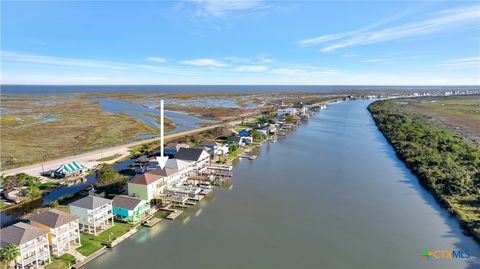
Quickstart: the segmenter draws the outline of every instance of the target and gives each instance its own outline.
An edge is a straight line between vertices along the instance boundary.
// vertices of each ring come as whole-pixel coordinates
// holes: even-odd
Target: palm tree
[[[9,268],[14,268],[15,266],[14,262],[16,258],[20,255],[20,252],[17,246],[13,244],[8,244],[7,246],[1,249],[0,250],[0,259],[5,262],[7,263]]]

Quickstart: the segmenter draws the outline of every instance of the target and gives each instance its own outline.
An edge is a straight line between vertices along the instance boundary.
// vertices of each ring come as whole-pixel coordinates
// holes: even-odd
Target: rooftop
[[[118,208],[122,208],[130,210],[134,210],[141,202],[142,204],[142,200],[137,198],[124,195],[116,195],[113,199],[113,206]]]
[[[5,247],[9,244],[14,244],[18,246],[25,243],[33,240],[48,233],[48,232],[42,230],[32,225],[21,222],[17,223],[0,230],[0,237],[1,247]]]
[[[104,205],[112,202],[111,200],[103,198],[92,196],[88,196],[71,203],[68,205],[73,206],[88,209],[94,209],[100,207]]]
[[[166,167],[163,169],[157,169],[149,171],[130,180],[129,183],[145,185],[147,185],[151,184],[155,182],[163,177],[169,176],[175,173],[178,170],[171,168]]]
[[[196,161],[200,160],[200,158],[205,149],[202,148],[180,148],[175,157],[177,159],[192,161]]]
[[[68,223],[69,223],[78,219],[78,217],[64,212],[56,209],[51,209],[49,210],[39,214],[32,217],[31,220],[32,221],[42,224],[51,228],[56,228]]]

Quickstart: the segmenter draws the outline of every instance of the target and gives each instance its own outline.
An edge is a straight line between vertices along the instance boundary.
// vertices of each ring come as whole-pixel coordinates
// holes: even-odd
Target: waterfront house
[[[10,244],[16,245],[19,250],[19,255],[15,260],[15,268],[40,268],[51,262],[48,240],[48,232],[40,229],[32,225],[20,222],[0,230],[0,246],[3,248]]]
[[[100,232],[114,226],[113,215],[112,200],[102,198],[93,196],[88,196],[73,202],[69,204],[70,209],[70,213],[79,217],[79,222],[80,230],[84,232],[96,235]]]
[[[175,157],[175,159],[178,159],[186,161],[191,161],[195,163],[196,169],[198,171],[202,171],[208,164],[210,160],[210,155],[205,149],[201,148],[180,148]]]
[[[292,116],[298,113],[296,108],[279,108],[277,111],[277,117],[281,117]]]
[[[148,201],[139,199],[137,198],[124,195],[116,195],[112,201],[113,207],[113,211],[115,218],[133,224],[139,223],[139,222],[143,221],[148,214],[150,207]]]
[[[210,149],[211,153],[212,156],[215,157],[227,154],[229,149],[228,150],[228,145],[224,144],[212,140],[208,140],[206,141],[205,141],[201,144],[199,146],[205,147]]]
[[[158,169],[152,170],[136,177],[128,182],[128,195],[134,197],[150,202],[154,199],[156,195],[164,191],[165,186],[170,185],[177,184],[187,180],[188,174],[185,169],[180,172],[178,170],[166,167],[163,169]],[[192,165],[190,169],[193,169],[193,163]]]
[[[164,147],[164,154],[167,155],[172,156],[170,157],[175,157],[176,154],[180,148],[187,148],[189,147],[187,144],[175,142],[172,142],[168,144]]]
[[[65,178],[74,176],[78,176],[82,175],[87,168],[83,165],[73,161],[73,162],[65,164],[64,164],[52,172],[51,177],[58,178]]]
[[[254,131],[258,131],[261,135],[261,138],[264,139],[266,139],[269,132],[268,129],[268,127],[259,127],[254,129],[256,130]]]
[[[170,158],[172,159],[168,159],[165,165],[166,168],[174,169],[180,171],[182,171],[189,168],[190,167],[192,167],[193,162],[191,161],[182,160],[174,158]]]
[[[227,136],[227,141],[229,144],[232,143],[238,146],[239,147],[241,147],[245,145],[245,143],[243,142],[241,137],[237,136],[229,136],[228,138]]]
[[[64,212],[56,209],[51,209],[31,218],[30,223],[34,226],[49,233],[48,238],[49,244],[53,255],[60,256],[80,246],[81,246],[80,238],[79,217]]]

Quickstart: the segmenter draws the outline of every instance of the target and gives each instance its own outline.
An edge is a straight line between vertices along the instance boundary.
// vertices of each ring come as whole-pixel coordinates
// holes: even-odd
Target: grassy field
[[[131,225],[125,223],[115,222],[115,226],[112,227],[96,236],[88,234],[81,234],[81,240],[82,246],[76,250],[85,256],[89,256],[96,251],[102,248],[103,245],[109,242],[128,232],[132,227]]]
[[[158,133],[157,129],[125,114],[116,114],[106,112],[99,107],[97,102],[72,97],[68,95],[64,96],[44,96],[31,95],[27,96],[1,96],[2,110],[8,111],[7,115],[1,115],[1,138],[0,145],[2,149],[1,162],[1,170],[30,164],[44,160],[48,160],[81,153],[87,151],[125,143],[143,134]]]
[[[416,98],[408,100],[408,105],[406,106],[410,111],[434,117],[439,119],[443,122],[454,127],[460,127],[471,133],[480,135],[480,95],[474,96],[465,96],[443,97]]]

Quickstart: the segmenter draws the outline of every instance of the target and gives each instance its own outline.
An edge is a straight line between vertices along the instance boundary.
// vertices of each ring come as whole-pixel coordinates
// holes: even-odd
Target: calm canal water
[[[393,150],[378,130],[366,109],[368,100],[335,104],[318,113],[308,122],[274,144],[264,145],[258,158],[254,161],[242,160],[235,166],[233,182],[231,188],[217,189],[211,197],[203,200],[200,206],[190,209],[175,221],[164,221],[152,229],[142,228],[138,233],[86,266],[91,269],[100,268],[356,268],[479,268],[480,247],[470,238],[463,235],[456,221],[447,214],[419,184],[417,180],[396,157]],[[467,249],[473,257],[467,260],[448,260],[426,261],[421,259],[421,253],[425,249]]]

